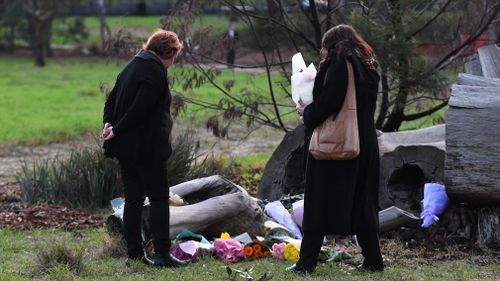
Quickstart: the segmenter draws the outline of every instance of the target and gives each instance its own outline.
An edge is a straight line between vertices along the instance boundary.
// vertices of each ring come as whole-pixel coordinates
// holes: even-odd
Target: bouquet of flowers
[[[245,255],[243,248],[240,242],[233,239],[223,238],[219,238],[214,241],[214,246],[217,256],[227,263],[232,263],[237,262],[244,259]]]
[[[247,244],[244,248],[245,257],[249,259],[255,259],[261,257],[266,257],[271,256],[271,251],[263,244],[259,242],[255,241],[252,242]]]

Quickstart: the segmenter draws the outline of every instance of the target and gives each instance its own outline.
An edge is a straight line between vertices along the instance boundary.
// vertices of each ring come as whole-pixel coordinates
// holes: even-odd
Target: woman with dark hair
[[[171,97],[167,77],[167,68],[173,64],[175,59],[182,47],[176,33],[170,31],[160,30],[151,35],[141,51],[131,60],[119,74],[115,85],[107,98],[104,109],[104,126],[102,134],[106,156],[117,158],[120,164],[125,196],[124,218],[124,234],[127,247],[128,261],[137,260],[160,267],[171,267],[185,264],[170,255],[168,187],[166,163],[172,151],[170,140],[172,121],[170,114]],[[148,260],[144,254],[141,233],[141,222],[142,212],[145,196],[149,197],[150,207],[149,222],[153,237],[153,243],[155,254],[154,262]]]
[[[351,235],[356,234],[365,260],[359,268],[371,271],[383,271],[383,262],[379,246],[378,227],[379,152],[374,119],[379,80],[379,76],[376,70],[377,64],[373,50],[352,27],[347,25],[338,25],[327,31],[323,36],[321,53],[322,59],[315,81],[313,93],[314,101],[305,107],[302,103],[296,108],[302,116],[306,129],[305,149],[307,150],[313,130],[329,117],[340,111],[345,99],[348,83],[348,72],[347,61],[352,64],[355,82],[360,148],[359,156],[351,160],[317,160],[306,150],[305,195],[303,225],[304,237],[301,245],[299,261],[289,269],[297,273],[311,273],[315,268],[325,234]]]

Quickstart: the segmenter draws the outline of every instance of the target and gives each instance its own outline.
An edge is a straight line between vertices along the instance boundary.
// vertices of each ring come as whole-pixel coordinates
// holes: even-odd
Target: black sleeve
[[[348,82],[348,72],[345,59],[341,59],[332,61],[327,71],[324,83],[321,83],[322,87],[321,92],[314,100],[314,101],[305,108],[303,115],[303,120],[305,125],[310,128],[315,128],[330,116],[335,113],[338,113],[343,105],[347,90]]]
[[[111,122],[113,118],[114,110],[116,99],[116,90],[119,77],[120,76],[118,76],[114,86],[110,93],[107,96],[104,108],[103,119],[103,124],[107,123],[111,123]]]
[[[141,79],[140,85],[138,91],[132,104],[122,118],[113,127],[113,133],[117,136],[139,125],[145,118],[149,114],[151,109],[158,100],[161,94],[164,94],[164,89],[165,85],[163,81],[165,78],[160,75],[161,72],[156,73],[145,73]]]

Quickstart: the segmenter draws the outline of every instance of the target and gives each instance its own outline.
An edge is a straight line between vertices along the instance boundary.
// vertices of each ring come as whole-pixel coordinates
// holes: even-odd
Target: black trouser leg
[[[383,261],[380,249],[379,242],[379,237],[377,231],[362,231],[357,234],[357,238],[358,242],[362,249],[362,253],[364,258],[364,266],[365,266],[373,270],[383,270]]]
[[[136,167],[128,162],[120,161],[121,170],[124,187],[125,204],[123,217],[124,223],[124,234],[127,245],[128,258],[137,258],[143,256],[143,249],[141,231],[141,223],[142,211],[144,200],[144,190],[140,173]]]
[[[308,270],[313,270],[316,266],[319,255],[324,238],[324,234],[320,233],[313,233],[305,232],[301,245],[300,254],[300,258],[296,265],[303,267]]]
[[[170,247],[169,230],[169,206],[168,202],[169,196],[168,185],[166,171],[166,161],[150,168],[151,174],[151,182],[147,191],[147,194],[150,201],[150,211],[149,222],[153,238],[155,253],[161,255],[168,255]]]

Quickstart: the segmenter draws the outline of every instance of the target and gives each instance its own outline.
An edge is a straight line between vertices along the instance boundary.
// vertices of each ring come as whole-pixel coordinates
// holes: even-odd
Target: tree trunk
[[[106,13],[104,0],[96,0],[97,5],[98,9],[98,17],[100,24],[100,26],[101,48],[103,52],[107,52],[109,40],[111,36],[111,31],[109,26],[106,21],[106,16],[105,18]]]
[[[39,67],[43,67],[46,65],[45,60],[45,50],[44,37],[45,26],[46,22],[35,17],[33,17],[34,31],[35,31],[34,38],[34,45],[33,47],[35,59],[35,65]]]
[[[328,0],[327,13],[327,29],[329,29],[336,25],[337,21],[336,23],[335,13],[333,10],[335,9],[337,4],[337,0]]]
[[[53,22],[54,17],[50,17],[46,19],[46,22],[44,28],[45,29],[44,34],[44,39],[43,37],[44,43],[44,49],[46,53],[47,57],[53,57],[53,51],[51,47],[52,28]]]
[[[328,0],[327,7],[327,29],[328,29],[337,25],[345,22],[345,0]]]
[[[401,8],[399,0],[390,0],[391,12],[391,20],[394,32],[395,40],[399,41],[399,42],[402,47],[397,51],[398,71],[399,90],[394,105],[386,123],[383,128],[383,131],[388,132],[397,131],[403,122],[404,115],[404,111],[409,93],[409,63],[405,48],[403,48],[406,40],[402,30],[402,19]]]
[[[13,53],[15,48],[15,29],[16,25],[13,24],[9,26],[8,46],[8,51],[9,53]]]
[[[279,22],[282,22],[283,20],[282,14],[281,11],[281,6],[279,2],[281,0],[267,0],[267,7],[269,16],[273,19]]]
[[[385,120],[387,115],[388,110],[389,94],[389,88],[387,71],[387,67],[382,64],[381,67],[381,72],[382,94],[382,100],[380,104],[380,109],[379,114],[376,121],[376,128],[378,129],[382,129]]]
[[[315,38],[316,44],[318,49],[321,48],[322,35],[321,32],[321,27],[317,10],[317,8],[315,0],[309,0],[310,5],[310,9],[312,17],[312,23],[315,34]]]

